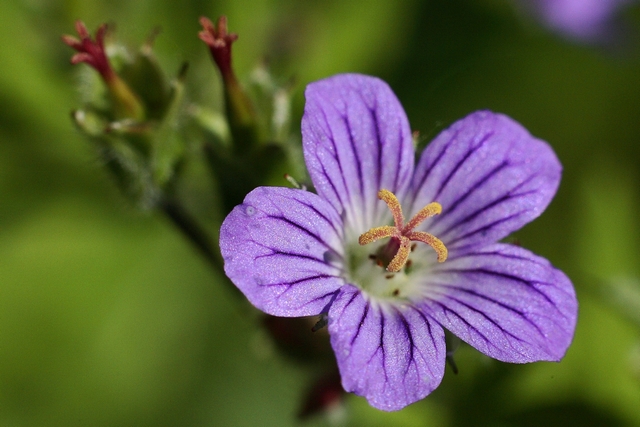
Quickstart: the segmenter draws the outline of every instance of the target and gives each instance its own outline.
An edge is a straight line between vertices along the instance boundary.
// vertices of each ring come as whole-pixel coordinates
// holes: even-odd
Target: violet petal
[[[272,187],[259,187],[246,196],[244,203],[234,208],[222,224],[220,232],[220,245],[225,264],[225,272],[231,280],[246,296],[253,305],[271,315],[290,317],[314,315],[321,313],[344,282],[341,276],[341,260],[343,255],[341,243],[342,223],[334,209],[325,201],[313,193],[301,190]]]
[[[425,397],[439,385],[444,373],[446,351],[443,330],[441,326],[412,306],[401,307],[384,306],[379,303],[367,300],[357,288],[347,284],[341,291],[329,310],[329,332],[345,390],[366,397],[370,404],[378,409],[390,411],[397,410]]]
[[[413,213],[430,202],[439,202],[442,206],[442,214],[425,221],[421,228],[441,239],[450,251],[468,246],[492,243],[503,238],[540,215],[550,202],[558,187],[561,174],[561,166],[553,151],[547,143],[533,137],[519,124],[506,116],[486,111],[481,111],[472,114],[452,125],[427,146],[418,163],[413,183],[416,198],[413,204]]]
[[[373,226],[379,226],[389,215],[388,209],[376,199],[378,191],[384,188],[394,193],[402,200],[410,182],[414,165],[414,151],[410,129],[406,115],[399,101],[386,83],[377,78],[354,74],[336,76],[310,84],[305,91],[306,101],[302,125],[303,146],[307,168],[318,194],[330,202],[338,212],[344,213],[347,228],[353,228],[360,234]]]
[[[598,41],[598,39],[605,39],[614,33],[616,28],[614,16],[624,6],[633,2],[633,0],[520,0],[522,4],[533,12],[548,27],[576,40],[591,41]]]
[[[556,269],[545,259],[517,246],[497,243],[466,254],[460,255],[434,268],[425,287],[425,302],[420,305],[424,312],[428,313],[438,320],[441,325],[480,351],[498,360],[515,363],[522,363],[542,360],[557,361],[563,357],[573,337],[577,315],[577,301],[571,281],[560,271]]]

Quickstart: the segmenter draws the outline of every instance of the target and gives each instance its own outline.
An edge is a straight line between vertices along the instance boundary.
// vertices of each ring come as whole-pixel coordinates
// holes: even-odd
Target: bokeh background
[[[5,0],[0,3],[0,427],[77,426],[285,426],[294,425],[417,426],[640,426],[640,106],[640,11],[636,5],[621,11],[618,38],[606,43],[582,42],[549,30],[510,0],[355,1],[233,0],[171,0],[105,1]],[[296,417],[304,391],[318,372],[280,355],[249,309],[163,216],[137,209],[124,199],[100,165],[93,147],[73,126],[68,113],[79,105],[78,68],[68,64],[72,51],[60,41],[60,34],[74,34],[74,20],[83,19],[92,33],[101,22],[115,23],[116,39],[136,47],[158,25],[162,30],[155,43],[155,52],[167,74],[174,74],[184,60],[192,64],[186,82],[193,99],[220,97],[220,80],[198,35],[200,16],[228,15],[231,30],[241,35],[233,54],[239,78],[246,78],[257,63],[268,57],[274,75],[296,81],[292,118],[297,133],[303,104],[302,90],[308,82],[344,71],[374,74],[388,81],[405,107],[412,125],[426,142],[446,126],[476,109],[488,109],[507,113],[554,147],[565,168],[558,196],[543,216],[514,235],[520,244],[548,258],[573,279],[581,308],[574,342],[562,362],[514,366],[490,360],[464,344],[457,352],[458,375],[448,368],[442,385],[430,397],[397,413],[385,413],[370,408],[362,397],[348,395],[342,407],[301,422]]]

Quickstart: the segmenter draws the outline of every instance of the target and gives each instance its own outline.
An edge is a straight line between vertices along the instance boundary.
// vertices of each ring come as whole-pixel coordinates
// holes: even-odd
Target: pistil
[[[399,272],[407,263],[411,251],[412,241],[417,241],[425,243],[430,246],[437,252],[437,262],[444,262],[448,254],[447,248],[441,240],[429,233],[413,230],[427,218],[441,213],[442,209],[441,205],[436,202],[430,203],[424,207],[405,224],[401,206],[396,196],[385,188],[378,192],[378,198],[386,203],[394,218],[394,226],[385,226],[375,227],[364,233],[359,238],[359,245],[365,245],[387,237],[392,239],[385,249],[392,248],[396,253],[385,268],[390,272]]]

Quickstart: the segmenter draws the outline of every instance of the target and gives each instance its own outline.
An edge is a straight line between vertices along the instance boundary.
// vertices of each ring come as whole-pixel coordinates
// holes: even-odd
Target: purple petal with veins
[[[227,217],[222,225],[220,233],[221,250],[225,263],[225,273],[256,307],[272,315],[291,317],[319,315],[345,281],[341,277],[341,269],[327,261],[341,259],[343,250],[341,244],[342,222],[330,205],[313,193],[300,190],[272,187],[260,187],[247,195],[243,204],[236,207]]]
[[[329,332],[341,374],[343,385],[346,390],[366,397],[371,405],[382,410],[397,410],[426,396],[438,386],[444,374],[445,347],[443,327],[414,307],[390,308],[367,300],[359,290],[353,286],[345,286],[329,311]]]
[[[465,254],[460,254],[446,263],[435,267],[425,286],[425,298],[420,305],[424,312],[434,317],[444,327],[485,354],[502,361],[520,363],[542,360],[557,361],[561,359],[571,341],[576,321],[577,304],[572,284],[562,272],[552,267],[547,260],[519,247],[503,244],[493,244]]]
[[[376,78],[352,74],[338,76],[310,84],[306,90],[306,102],[302,125],[303,146],[307,167],[318,194],[331,203],[338,212],[344,212],[347,223],[364,227],[363,232],[387,213],[379,208],[377,196],[378,189],[385,188],[403,197],[408,187],[413,170],[414,156],[413,142],[407,118],[399,102],[387,84]]]
[[[431,201],[438,201],[442,206],[444,213],[427,221],[421,226],[444,241],[450,251],[461,247],[491,243],[503,238],[541,214],[550,202],[558,187],[561,174],[561,165],[548,144],[531,136],[522,126],[503,115],[482,111],[473,114],[457,122],[439,135],[427,146],[418,163],[414,177],[413,187],[416,197],[412,207],[415,212]]]

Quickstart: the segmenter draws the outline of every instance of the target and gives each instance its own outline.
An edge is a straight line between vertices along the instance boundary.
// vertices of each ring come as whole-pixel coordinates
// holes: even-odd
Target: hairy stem
[[[160,202],[159,206],[161,210],[187,239],[190,241],[213,268],[224,275],[223,264],[218,251],[214,248],[211,238],[206,230],[198,224],[198,223],[179,203],[172,199],[165,199]]]

